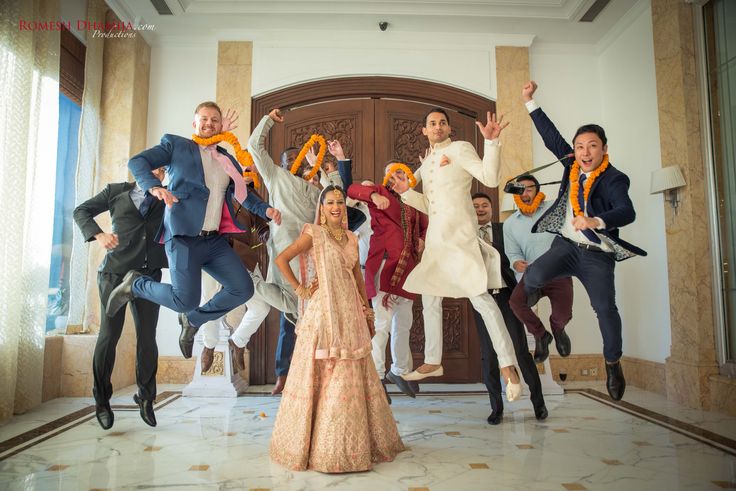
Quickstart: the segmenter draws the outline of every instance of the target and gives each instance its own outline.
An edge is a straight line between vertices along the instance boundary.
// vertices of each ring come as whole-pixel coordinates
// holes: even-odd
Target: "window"
[[[728,0],[712,0],[705,5],[703,11],[708,91],[710,111],[710,126],[712,145],[713,177],[712,189],[714,200],[718,241],[714,245],[719,249],[714,251],[718,259],[717,269],[720,273],[715,282],[719,287],[716,293],[721,312],[715,312],[722,320],[722,332],[718,333],[721,362],[725,365],[725,372],[736,376],[736,342],[736,248],[736,35],[736,2]]]
[[[46,325],[46,331],[61,332],[65,330],[69,304],[69,269],[74,225],[72,215],[75,204],[75,187],[78,150],[78,139],[84,76],[84,64],[85,46],[71,33],[65,29],[61,34],[59,102],[58,140],[52,249],[49,283],[49,298]]]

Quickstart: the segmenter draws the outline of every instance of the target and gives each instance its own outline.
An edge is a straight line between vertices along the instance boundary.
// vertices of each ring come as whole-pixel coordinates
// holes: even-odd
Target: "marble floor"
[[[491,427],[485,421],[489,411],[488,397],[475,386],[451,395],[452,385],[424,391],[416,400],[394,394],[392,408],[407,450],[390,463],[379,464],[370,472],[342,475],[327,475],[314,472],[294,473],[269,462],[268,446],[279,399],[254,392],[236,399],[183,398],[180,394],[182,386],[163,386],[156,407],[158,426],[152,429],[142,422],[132,401],[133,387],[118,392],[112,402],[116,418],[114,428],[105,432],[97,425],[90,398],[65,398],[53,400],[0,426],[0,490],[173,489],[251,489],[452,490],[611,490],[736,489],[736,418],[683,408],[655,394],[629,387],[623,404],[611,402],[601,385],[565,385],[566,394],[546,398],[551,417],[541,423],[535,419],[528,399],[507,404],[503,424]]]

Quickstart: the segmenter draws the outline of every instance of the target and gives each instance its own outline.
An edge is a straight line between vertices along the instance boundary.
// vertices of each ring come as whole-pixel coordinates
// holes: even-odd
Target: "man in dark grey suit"
[[[109,403],[113,391],[111,376],[115,360],[116,346],[121,334],[125,317],[125,309],[121,309],[113,316],[106,316],[105,309],[111,291],[121,283],[126,273],[131,270],[136,270],[159,281],[161,277],[161,268],[167,267],[167,261],[163,245],[155,241],[155,236],[162,223],[165,206],[164,202],[144,193],[135,183],[122,182],[107,185],[103,191],[78,206],[72,214],[86,241],[96,240],[108,251],[98,271],[98,285],[102,308],[100,328],[93,359],[94,394],[97,420],[104,430],[113,426],[114,416]],[[158,353],[155,335],[159,312],[159,305],[137,297],[129,304],[135,325],[137,341],[136,360],[136,380],[139,392],[133,396],[139,406],[142,419],[151,426],[157,426],[152,404],[156,395],[156,380]],[[94,217],[109,210],[112,221],[112,232],[106,234],[95,221]],[[164,179],[164,167],[152,171],[160,181]]]
[[[503,223],[492,222],[492,202],[490,197],[483,193],[474,193],[472,199],[478,221],[478,236],[497,250],[500,256],[500,267],[503,287],[489,292],[501,311],[505,326],[510,336],[521,373],[529,388],[530,396],[536,419],[543,420],[549,415],[544,400],[540,377],[528,347],[524,326],[514,314],[509,304],[511,293],[516,286],[517,282],[504,248],[503,235]],[[489,394],[492,412],[487,419],[488,424],[496,425],[502,422],[504,409],[503,404],[498,357],[479,311],[474,310],[480,345],[483,379]]]

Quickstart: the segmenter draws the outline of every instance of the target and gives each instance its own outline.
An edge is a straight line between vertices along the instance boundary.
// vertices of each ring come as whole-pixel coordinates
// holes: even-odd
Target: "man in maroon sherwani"
[[[372,355],[379,377],[393,383],[405,394],[415,398],[415,392],[402,375],[412,372],[412,356],[409,344],[409,334],[413,319],[412,306],[416,295],[403,290],[404,280],[418,262],[424,246],[423,239],[428,221],[427,216],[402,202],[397,194],[383,186],[353,183],[348,189],[348,197],[367,203],[371,216],[372,235],[367,259],[365,265],[365,280],[368,297],[372,299],[375,316],[375,335],[372,340]],[[392,364],[389,371],[385,373],[385,353],[390,332]]]

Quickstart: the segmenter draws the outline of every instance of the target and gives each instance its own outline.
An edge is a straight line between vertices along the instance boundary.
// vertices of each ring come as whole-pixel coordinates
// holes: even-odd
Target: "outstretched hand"
[[[228,108],[222,118],[222,133],[226,132],[231,131],[237,128],[238,126],[237,122],[239,118],[239,114],[234,110]]]
[[[164,201],[167,207],[172,208],[173,204],[179,201],[173,194],[166,189],[161,187],[153,187],[148,190],[148,193],[154,196],[158,199]]]
[[[332,155],[338,160],[346,160],[344,152],[342,146],[338,140],[329,140],[325,143],[327,143],[327,149],[331,155]]]
[[[393,181],[392,190],[397,193],[401,194],[405,192],[409,189],[409,185],[408,178],[404,173],[397,173],[399,172],[393,174]]]
[[[312,166],[312,167],[316,164],[317,160],[317,155],[315,151],[314,152],[314,147],[309,148],[309,149],[306,154],[306,159],[310,166]]]
[[[532,100],[534,94],[538,87],[536,82],[530,80],[522,86],[522,97],[524,102],[528,102]]]
[[[266,215],[269,219],[273,220],[276,225],[280,225],[281,223],[281,213],[278,209],[271,207],[266,210]]]
[[[273,109],[269,114],[269,117],[274,121],[278,123],[282,123],[284,122],[284,118],[282,113],[280,109],[276,108],[277,109]]]
[[[508,126],[509,122],[503,123],[503,115],[496,121],[496,115],[488,111],[487,114],[487,121],[485,125],[478,121],[476,123],[485,140],[493,140],[497,139],[503,129]]]

